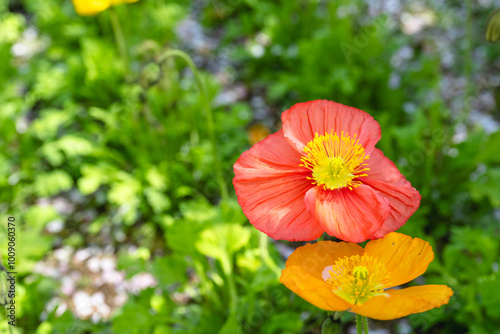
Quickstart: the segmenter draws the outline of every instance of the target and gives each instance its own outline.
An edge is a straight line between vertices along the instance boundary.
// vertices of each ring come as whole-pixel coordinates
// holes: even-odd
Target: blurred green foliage
[[[108,10],[94,17],[77,17],[70,1],[54,0],[0,1],[0,210],[16,217],[18,261],[17,324],[14,333],[319,333],[325,313],[300,299],[277,281],[285,260],[278,248],[291,243],[271,242],[248,223],[232,195],[222,200],[215,178],[213,155],[198,88],[192,73],[180,59],[170,59],[160,65],[154,62],[164,50],[181,47],[193,55],[215,111],[216,135],[223,177],[231,185],[233,163],[249,145],[245,128],[255,120],[276,129],[280,113],[296,102],[325,98],[368,111],[381,123],[383,138],[378,145],[422,194],[421,207],[400,231],[432,242],[436,256],[424,278],[427,283],[448,284],[455,292],[448,306],[408,317],[413,332],[439,333],[500,333],[499,217],[500,203],[500,132],[489,132],[469,120],[472,106],[480,94],[476,77],[484,75],[484,70],[460,57],[471,46],[450,43],[447,47],[458,57],[452,69],[443,69],[438,52],[438,42],[403,33],[392,15],[383,11],[372,17],[364,1],[307,1],[221,0],[188,2],[183,0],[145,1],[113,8],[121,21],[131,63],[125,63],[118,53]],[[35,265],[66,245],[74,248],[113,246],[118,268],[129,278],[140,272],[151,272],[159,285],[129,295],[128,301],[107,319],[96,321],[78,319],[69,308],[60,315],[46,306],[54,297],[65,298],[60,282],[35,271]],[[192,16],[199,20],[209,36],[218,36],[216,46],[194,47],[180,37],[179,24]],[[441,92],[446,89],[445,75],[459,76],[470,65],[478,75],[469,79],[457,112]],[[431,9],[436,17],[435,33],[461,28],[462,22],[446,19],[452,13],[464,14],[464,7],[440,2]],[[245,85],[246,97],[227,104],[214,102],[235,83]],[[486,72],[500,73],[497,47],[484,48]],[[482,36],[481,26],[492,8],[473,7],[474,36]],[[413,55],[396,69],[392,62],[402,48],[411,46]],[[213,69],[220,59],[227,59],[222,72],[231,79],[225,85]],[[268,109],[259,114],[254,99],[262,96]],[[397,320],[380,326],[403,332]],[[6,263],[5,238],[0,239],[2,263]],[[61,220],[64,227],[54,232],[49,225]],[[465,140],[454,139],[461,128],[465,128]],[[8,332],[5,320],[0,321],[0,333]],[[347,313],[342,318],[347,324],[354,319]]]

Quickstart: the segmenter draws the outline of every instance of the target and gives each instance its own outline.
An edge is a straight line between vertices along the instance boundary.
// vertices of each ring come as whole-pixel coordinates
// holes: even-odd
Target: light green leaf
[[[141,184],[136,179],[124,172],[118,172],[118,181],[111,184],[111,188],[108,194],[108,198],[111,203],[120,204],[132,203],[136,203],[139,199],[139,195],[141,188]]]
[[[83,195],[88,195],[96,191],[101,185],[106,184],[110,181],[110,176],[115,173],[115,169],[112,167],[104,165],[95,166],[93,165],[83,165],[81,168],[82,177],[78,181],[78,187],[80,191]]]
[[[145,195],[154,211],[157,214],[169,209],[171,206],[171,202],[169,198],[164,194],[152,188],[146,188],[144,191]]]
[[[234,253],[242,248],[249,241],[251,234],[248,228],[234,224],[222,224],[211,228],[205,229],[201,234],[199,239],[196,243],[196,248],[201,254],[220,260],[224,271],[228,275],[231,271],[231,260]]]
[[[62,191],[65,191],[71,189],[73,185],[73,180],[69,174],[62,170],[57,170],[47,173],[38,174],[35,178],[34,185],[35,191],[38,195],[43,197],[56,195]]]

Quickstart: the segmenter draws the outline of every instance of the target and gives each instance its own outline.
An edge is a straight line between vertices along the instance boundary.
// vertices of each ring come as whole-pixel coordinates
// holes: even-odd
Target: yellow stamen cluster
[[[365,151],[356,138],[356,134],[351,138],[348,133],[341,132],[340,136],[332,132],[320,136],[316,133],[314,139],[309,142],[303,149],[306,155],[301,158],[302,164],[299,166],[304,166],[312,171],[312,177],[307,178],[313,180],[313,184],[323,185],[323,188],[331,190],[347,187],[351,190],[362,183],[354,179],[360,177],[368,175],[364,172],[369,170],[364,162],[369,156],[365,155]]]
[[[373,297],[382,295],[386,295],[383,289],[388,278],[388,274],[383,264],[370,256],[366,255],[361,256],[355,255],[356,256],[346,257],[336,261],[329,272],[330,276],[326,281],[332,285],[333,291],[337,295],[352,304],[361,305]]]

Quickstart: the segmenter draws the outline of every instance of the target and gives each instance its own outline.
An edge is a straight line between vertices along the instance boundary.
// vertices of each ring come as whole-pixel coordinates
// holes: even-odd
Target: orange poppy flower
[[[322,241],[297,248],[289,257],[280,279],[285,286],[313,305],[328,311],[343,311],[347,310],[366,317],[382,320],[390,320],[425,311],[447,304],[453,293],[451,289],[444,285],[430,285],[418,286],[401,289],[387,289],[409,282],[425,272],[434,255],[430,244],[422,240],[398,233],[392,232],[381,239],[368,242],[365,248],[353,243]]]
[[[330,101],[317,100],[297,104],[282,114],[283,128],[259,142],[243,153],[234,165],[235,176],[233,182],[239,203],[250,222],[258,229],[275,239],[285,239],[291,241],[316,239],[324,232],[346,241],[355,242],[379,238],[401,227],[419,206],[421,196],[404,177],[395,166],[375,145],[381,137],[380,125],[364,111]]]

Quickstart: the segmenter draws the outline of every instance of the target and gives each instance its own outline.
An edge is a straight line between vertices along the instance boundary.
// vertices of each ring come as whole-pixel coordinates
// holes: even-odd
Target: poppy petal
[[[275,239],[283,239],[291,241],[317,239],[324,231],[306,209],[304,203],[304,195],[312,186],[310,181],[306,177],[310,175],[310,170],[300,166],[300,155],[284,138],[282,130],[253,145],[248,151],[243,153],[234,165],[235,176],[233,182],[239,203],[250,222],[258,229]]]
[[[412,237],[396,232],[391,232],[381,239],[370,241],[365,247],[364,253],[377,259],[380,263],[384,263],[389,276],[388,280],[385,284],[385,288],[397,286],[408,282],[421,275],[426,271],[429,264],[434,259],[434,254],[429,243],[421,239]]]
[[[453,291],[448,287],[444,285],[426,285],[422,286],[418,286],[402,289],[397,289],[386,290],[387,296],[378,296],[371,299],[359,306],[354,306],[350,311],[373,319],[384,320],[390,320],[404,317],[411,314],[424,312],[441,306],[448,303],[449,299],[453,294]]]
[[[313,244],[307,244],[298,248],[291,254],[286,262],[286,267],[282,272],[280,280],[284,285],[307,301],[325,310],[345,310],[352,306],[344,300],[333,293],[330,285],[322,277],[326,267],[333,265],[338,259],[363,254],[363,248],[357,244],[351,243],[327,241],[320,241]]]
[[[419,207],[421,196],[417,190],[411,185],[399,171],[392,161],[387,158],[380,149],[375,148],[370,154],[370,158],[367,160],[369,171],[366,172],[368,176],[359,178],[360,181],[378,191],[381,196],[388,199],[391,209],[390,215],[379,230],[374,233],[370,238],[375,239],[383,237],[383,236],[400,228]]]
[[[349,257],[356,255],[361,255],[364,251],[362,247],[354,243],[326,241],[320,241],[313,244],[307,244],[298,248],[291,254],[286,262],[286,267],[295,266],[302,267],[305,271],[318,278],[322,276],[322,273],[325,267],[333,265],[339,258]]]
[[[367,113],[361,110],[331,101],[321,100],[317,100],[308,102],[296,104],[282,114],[283,129],[286,139],[302,153],[304,148],[314,137],[315,133],[319,135],[323,135],[332,131],[340,134],[342,131],[350,136],[355,136],[359,139],[359,143],[364,147],[366,153],[369,154],[381,137],[381,132],[380,125]]]
[[[336,295],[333,291],[330,285],[321,279],[312,275],[301,267],[297,266],[291,266],[282,270],[282,274],[279,281],[296,294],[308,302],[322,309],[330,311],[343,311],[349,309],[352,305]]]
[[[322,186],[318,186],[310,189],[306,194],[305,199],[305,205],[308,211],[312,213],[316,220],[327,233],[345,241],[358,243],[366,240],[376,231],[380,229],[382,224],[388,217],[390,212],[390,208],[388,200],[380,196],[376,191],[365,185],[361,185],[351,190],[346,188],[334,190],[324,190]]]

